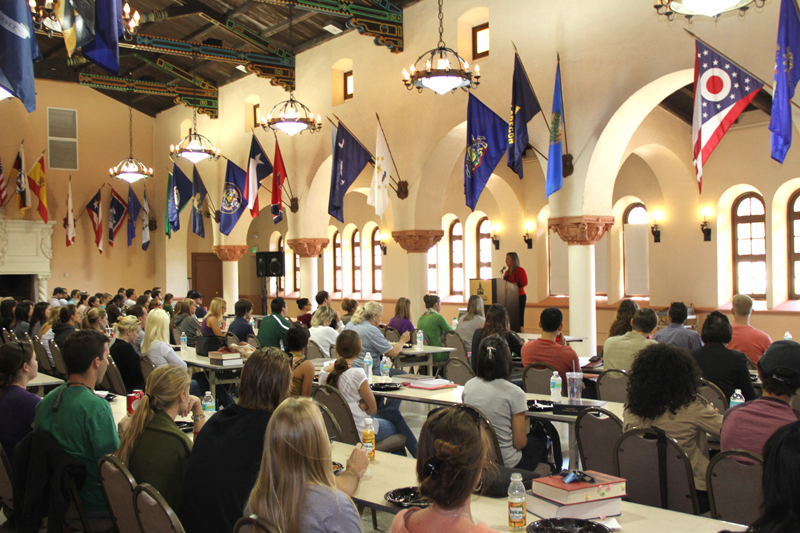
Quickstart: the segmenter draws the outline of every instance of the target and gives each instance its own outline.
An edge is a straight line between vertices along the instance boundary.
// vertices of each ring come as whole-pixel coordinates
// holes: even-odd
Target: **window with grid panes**
[[[449,230],[449,249],[451,292],[452,295],[463,295],[464,291],[464,255],[463,226],[460,221],[456,219],[451,224]]]
[[[733,234],[734,293],[747,294],[754,298],[765,298],[767,286],[766,251],[766,219],[763,199],[757,193],[746,193],[738,198],[734,203],[732,212]]]
[[[492,245],[491,236],[491,224],[488,218],[484,217],[478,223],[476,227],[476,240],[477,244],[476,249],[476,270],[480,279],[489,279],[492,277],[491,264]]]
[[[428,250],[427,256],[428,260],[428,293],[433,294],[437,294],[438,290],[438,243]]]
[[[299,292],[300,288],[300,256],[293,252],[293,265],[294,287],[295,291]]]
[[[342,255],[341,236],[338,231],[334,234],[333,241],[334,265],[334,292],[342,292]]]
[[[800,299],[800,190],[794,193],[790,199],[788,207],[788,225],[789,247],[789,291],[791,299]]]
[[[276,295],[280,295],[285,294],[285,276],[286,275],[277,278],[277,285],[276,289],[277,291]],[[278,242],[278,250],[283,256],[284,252],[284,240],[281,235]],[[285,268],[283,273],[285,274]]]
[[[361,253],[360,234],[358,230],[355,230],[351,238],[352,268],[352,274],[353,292],[361,292],[362,284]]]
[[[382,253],[379,228],[375,228],[372,233],[371,243],[372,255],[371,253],[372,263],[372,281],[373,293],[380,293],[382,290],[382,273],[381,269],[382,261]]]

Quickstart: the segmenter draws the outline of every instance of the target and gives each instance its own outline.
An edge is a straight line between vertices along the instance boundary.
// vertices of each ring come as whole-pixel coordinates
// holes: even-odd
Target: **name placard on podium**
[[[485,308],[493,304],[499,304],[505,307],[509,316],[510,330],[520,332],[519,319],[519,290],[517,286],[499,278],[491,279],[469,279],[470,295],[477,295],[482,298]]]

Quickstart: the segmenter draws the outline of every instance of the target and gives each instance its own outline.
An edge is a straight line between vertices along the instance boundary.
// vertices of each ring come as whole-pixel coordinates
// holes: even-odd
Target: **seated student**
[[[732,305],[733,317],[732,334],[730,342],[727,344],[729,349],[742,352],[750,358],[753,363],[756,363],[772,342],[770,336],[766,333],[751,326],[750,319],[753,308],[753,301],[750,296],[743,294],[738,294],[733,297]]]
[[[741,352],[729,349],[725,346],[730,342],[732,333],[731,326],[726,315],[718,311],[714,311],[707,316],[702,328],[701,334],[704,346],[691,352],[698,364],[702,377],[718,386],[729,400],[735,389],[740,389],[746,401],[755,400],[755,395],[746,361],[746,356]]]
[[[310,337],[308,329],[301,325],[295,324],[288,331],[286,337],[286,351],[292,358],[291,366],[293,374],[290,396],[295,397],[301,396],[310,397],[313,379],[315,373],[314,364],[306,358],[306,353]]]
[[[108,323],[106,310],[99,308],[93,308],[86,313],[81,322],[81,329],[93,329],[102,333],[105,334]]]
[[[140,358],[133,345],[141,330],[141,324],[135,316],[126,316],[118,320],[114,327],[114,341],[109,350],[110,354],[118,369],[128,393],[136,389],[144,390],[145,382],[141,369]]]
[[[665,431],[668,436],[675,439],[688,456],[692,466],[701,512],[708,511],[708,496],[706,492],[706,472],[709,461],[707,435],[719,439],[722,416],[698,394],[700,371],[694,359],[685,350],[660,343],[654,343],[641,351],[634,361],[629,373],[628,398],[623,415],[624,431],[637,427],[648,427],[655,426]]]
[[[108,365],[108,338],[95,330],[79,330],[66,339],[62,350],[69,377],[67,382],[52,391],[37,405],[33,429],[47,432],[62,448],[85,464],[87,471],[87,479],[80,491],[81,501],[89,519],[109,518],[107,506],[98,478],[98,459],[118,449],[120,443],[110,404],[94,394],[94,388],[102,380]]]
[[[196,347],[196,339],[200,334],[200,324],[195,315],[197,305],[195,301],[187,298],[179,302],[174,316],[171,322],[171,327],[179,329],[181,333],[185,333],[187,337],[187,347]],[[180,343],[180,339],[173,339],[176,345]]]
[[[464,343],[467,352],[472,352],[472,339],[476,330],[484,327],[485,323],[485,316],[483,299],[477,295],[471,295],[468,301],[467,311],[459,320],[456,328],[456,332]]]
[[[757,366],[762,385],[762,397],[727,410],[724,415],[721,436],[721,450],[744,449],[761,456],[764,456],[764,446],[768,438],[779,428],[800,419],[800,412],[792,408],[792,401],[800,385],[800,344],[794,341],[782,340],[772,344],[758,361]]]
[[[51,353],[49,341],[54,339],[54,332],[53,328],[60,324],[60,311],[61,307],[50,308],[49,319],[42,327],[40,331],[40,342],[44,347],[52,367],[56,367]]]
[[[361,533],[361,523],[355,506],[346,494],[338,489],[332,468],[331,449],[321,412],[315,403],[305,398],[290,398],[283,402],[275,411],[268,424],[264,442],[264,449],[258,478],[249,497],[245,514],[254,514],[268,523],[274,530],[286,533]]]
[[[80,311],[82,318],[88,310],[89,306],[88,307],[88,302],[89,294],[85,292],[79,292],[76,300],[69,303],[73,303],[78,307],[79,313]]]
[[[26,390],[28,382],[38,376],[38,365],[33,348],[30,343],[22,342],[13,342],[0,346],[0,442],[11,465],[13,458],[14,448],[26,435],[32,431],[36,407],[40,400],[39,396]]]
[[[7,297],[0,300],[0,328],[5,329],[7,332],[15,319],[15,311],[17,304],[16,299],[9,297]]]
[[[70,304],[61,307],[59,314],[59,324],[53,328],[54,340],[57,346],[63,351],[65,340],[79,329],[81,324],[81,320],[75,304]]]
[[[248,299],[239,299],[234,306],[235,318],[228,327],[228,332],[235,334],[240,341],[246,341],[249,335],[254,335],[254,331],[250,323],[252,313],[253,305]]]
[[[391,345],[377,326],[381,324],[383,306],[376,302],[367,302],[363,305],[359,306],[350,322],[345,326],[345,331],[350,330],[354,331],[360,336],[362,347],[361,354],[356,362],[358,366],[362,365],[365,354],[369,352],[373,361],[372,375],[380,375],[380,365],[381,359],[384,355],[392,359],[396,357],[410,338],[410,334],[406,332],[402,334],[400,340],[395,346]],[[392,368],[389,375],[406,374],[404,370]]]
[[[319,345],[324,357],[330,357],[331,349],[334,345],[339,334],[334,328],[330,327],[331,322],[336,316],[336,311],[328,306],[322,306],[317,309],[311,321],[311,327],[309,331],[311,340]]]
[[[402,297],[397,300],[395,307],[395,315],[389,322],[388,326],[393,328],[401,334],[405,332],[411,332],[415,329],[411,319],[410,305],[411,303],[409,299],[404,297]]]
[[[670,323],[667,327],[656,332],[652,339],[654,340],[690,351],[702,347],[703,343],[699,334],[695,331],[684,327],[684,322],[687,320],[688,312],[686,305],[682,302],[672,302],[669,308],[668,314],[670,319]]]
[[[136,305],[136,301],[138,297],[134,288],[128,288],[125,292],[126,299],[124,303],[124,307],[127,308]]]
[[[123,434],[117,457],[126,464],[137,483],[148,483],[157,489],[174,510],[179,507],[187,467],[192,447],[192,440],[174,423],[176,416],[192,416],[195,433],[199,432],[205,422],[201,400],[189,393],[190,383],[189,375],[181,368],[174,365],[165,365],[156,369],[148,376],[144,397],[139,402],[130,424]]]
[[[121,310],[124,304],[125,300],[124,295],[116,294],[112,299],[106,306],[106,310],[108,314],[108,319],[110,324],[112,325],[123,315]]]
[[[350,321],[358,306],[358,302],[356,300],[349,298],[343,298],[341,303],[342,309],[346,312],[341,318],[342,325],[346,325]]]
[[[542,311],[539,325],[542,329],[542,333],[539,339],[526,343],[522,348],[521,358],[525,368],[534,363],[545,363],[554,367],[559,373],[563,384],[567,384],[566,373],[581,369],[577,353],[570,347],[566,345],[565,336],[561,333],[563,326],[563,314],[558,308],[550,307]],[[565,392],[566,387],[562,387]]]
[[[374,415],[377,442],[381,441],[397,433],[402,433],[406,438],[406,447],[411,455],[417,457],[417,440],[399,410],[397,403],[389,404],[380,410],[369,386],[366,374],[361,365],[355,364],[362,352],[362,340],[356,332],[347,329],[337,338],[336,349],[338,357],[335,363],[322,369],[319,376],[320,385],[326,384],[338,389],[347,401],[354,419],[359,436],[361,435],[367,415]]]
[[[285,318],[286,310],[285,300],[281,297],[275,297],[270,304],[271,314],[264,317],[259,326],[257,337],[261,347],[274,347],[285,351],[285,346],[286,334],[292,324]]]
[[[172,317],[174,313],[173,304],[173,297],[174,297],[172,293],[166,293],[164,297],[163,304],[162,308]]]
[[[603,346],[603,369],[621,369],[626,371],[630,369],[638,353],[643,349],[658,342],[648,338],[657,325],[657,316],[652,309],[647,308],[636,311],[631,322],[632,330],[622,335],[608,338]]]
[[[426,294],[423,299],[426,309],[425,313],[418,319],[417,327],[424,332],[432,346],[442,346],[442,335],[453,330],[448,321],[440,314],[441,308],[441,302],[438,296],[431,294]],[[439,362],[447,359],[449,355],[445,354],[434,354],[434,361]]]
[[[39,302],[34,305],[33,312],[31,316],[31,325],[29,333],[31,339],[40,335],[42,326],[46,323],[49,317],[49,313],[51,308],[48,302]]]
[[[53,294],[49,301],[52,307],[62,307],[67,305],[68,303],[66,299],[68,293],[66,289],[61,287],[56,287],[53,292]]]
[[[169,364],[177,365],[187,371],[187,365],[175,352],[169,344],[169,334],[168,332],[169,320],[167,313],[162,310],[155,310],[149,317],[146,324],[144,339],[142,343],[142,355],[147,355],[153,364],[157,367]]]
[[[210,346],[217,346],[214,350],[218,349],[218,346],[224,342],[224,334],[222,330],[222,323],[224,314],[227,309],[227,305],[225,300],[215,296],[210,305],[209,310],[205,317],[200,321],[200,330],[203,337],[214,337],[218,340]],[[210,349],[208,351],[214,351]]]
[[[32,317],[34,304],[30,301],[26,300],[19,303],[16,307],[14,313],[15,317],[11,324],[9,325],[10,331],[13,331],[18,340],[24,340],[25,335],[29,333]]]
[[[621,302],[617,309],[614,321],[610,327],[608,335],[609,338],[624,335],[628,332],[632,331],[632,327],[631,322],[639,308],[638,304],[634,300],[626,299]]]
[[[492,531],[483,521],[476,525],[472,517],[470,505],[472,494],[478,490],[487,461],[487,455],[491,447],[490,437],[481,427],[475,411],[463,406],[453,406],[432,411],[422,428],[416,470],[420,494],[433,503],[430,507],[423,509],[413,507],[396,514],[389,533],[488,533]]]
[[[482,340],[492,335],[498,335],[506,340],[512,355],[521,356],[522,345],[518,338],[510,331],[508,313],[504,306],[497,304],[493,304],[486,312],[485,322],[483,328],[477,329],[473,335],[471,346],[472,346],[473,353],[471,362],[473,371],[476,371],[476,362],[475,353],[481,345]]]
[[[504,466],[534,471],[547,450],[546,444],[535,434],[526,432],[526,415],[528,408],[525,394],[521,388],[508,381],[512,368],[511,353],[505,339],[499,335],[492,335],[483,339],[473,354],[473,362],[476,368],[476,377],[469,380],[464,387],[463,402],[478,408],[491,422],[496,432]]]
[[[318,308],[325,306],[332,307],[331,300],[330,296],[328,292],[323,290],[324,291],[319,291],[315,297],[315,301],[317,302]],[[344,325],[339,319],[338,311],[335,317],[331,322],[329,326],[338,332],[340,332],[344,329]]]
[[[297,322],[303,323],[306,327],[310,327],[312,315],[311,308],[312,310],[312,304],[308,298],[301,298],[296,301],[301,314],[296,318]]]

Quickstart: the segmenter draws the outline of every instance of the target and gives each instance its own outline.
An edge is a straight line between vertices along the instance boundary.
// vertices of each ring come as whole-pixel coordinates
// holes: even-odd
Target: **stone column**
[[[228,307],[228,312],[232,312],[234,303],[239,300],[238,269],[238,260],[246,254],[247,250],[247,245],[215,245],[212,249],[215,254],[223,261],[223,295]]]
[[[588,338],[582,342],[571,345],[579,355],[584,357],[595,355],[597,343],[596,318],[594,244],[613,226],[614,216],[587,216],[550,218],[549,225],[569,246],[569,309],[570,315],[568,329],[569,335]]]
[[[46,302],[49,300],[48,289],[48,281],[51,277],[41,274],[37,274],[37,294],[39,302]]]
[[[425,310],[422,298],[428,291],[428,269],[427,256],[428,250],[439,242],[444,234],[443,230],[405,230],[392,232],[392,237],[408,254],[408,275],[409,285],[407,294],[411,301],[411,314],[415,317],[420,317]],[[383,280],[385,286],[388,280]]]
[[[291,239],[287,241],[288,246],[300,257],[300,286],[299,290],[301,297],[309,298],[313,302],[316,295],[319,289],[318,284],[318,257],[328,245],[330,241],[328,238],[305,238],[303,239]]]

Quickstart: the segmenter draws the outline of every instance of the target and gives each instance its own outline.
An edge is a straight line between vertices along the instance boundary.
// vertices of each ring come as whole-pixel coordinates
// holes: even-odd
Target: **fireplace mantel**
[[[21,274],[27,274],[36,276],[37,282],[37,295],[39,301],[48,301],[48,290],[47,283],[51,274],[52,244],[52,238],[54,222],[0,219],[0,275]]]

